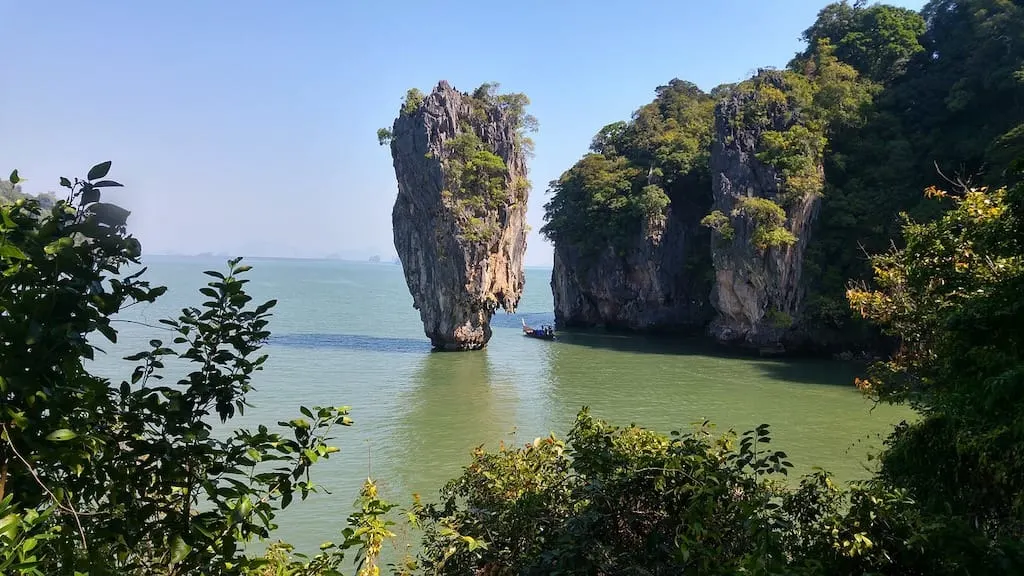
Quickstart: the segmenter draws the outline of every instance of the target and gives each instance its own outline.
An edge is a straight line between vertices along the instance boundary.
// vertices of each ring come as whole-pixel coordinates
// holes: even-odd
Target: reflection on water
[[[508,408],[518,405],[515,384],[495,373],[485,350],[455,354],[432,354],[421,358],[410,387],[397,399],[401,414],[393,433],[396,448],[394,466],[400,483],[416,491],[433,491],[456,470],[440,463],[464,463],[473,448],[483,443],[491,443],[507,437],[515,425],[515,411]]]

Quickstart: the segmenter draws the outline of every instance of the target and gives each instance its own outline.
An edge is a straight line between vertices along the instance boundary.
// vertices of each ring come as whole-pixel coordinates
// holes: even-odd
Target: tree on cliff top
[[[591,252],[609,246],[620,247],[638,233],[644,221],[662,216],[672,197],[701,204],[701,196],[710,197],[708,163],[713,127],[714,99],[689,82],[675,79],[657,88],[655,100],[637,110],[629,122],[616,122],[603,127],[592,141],[591,152],[548,186],[553,198],[545,205],[545,225],[541,230],[550,240],[582,246]]]
[[[882,4],[866,6],[864,0],[858,0],[852,5],[846,0],[826,6],[820,11],[814,24],[803,32],[802,37],[809,47],[795,60],[805,60],[812,57],[815,48],[822,39],[836,47],[836,56],[844,62],[851,65],[862,75],[876,82],[886,82],[901,75],[912,58],[924,50],[919,40],[926,30],[925,18],[913,10]]]

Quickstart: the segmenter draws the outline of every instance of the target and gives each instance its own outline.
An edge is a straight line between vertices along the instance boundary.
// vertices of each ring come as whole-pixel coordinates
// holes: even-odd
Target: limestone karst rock
[[[588,153],[551,186],[555,197],[547,206],[545,232],[555,245],[552,286],[556,323],[561,327],[600,327],[649,332],[693,333],[706,331],[719,342],[765,350],[798,345],[809,337],[801,324],[804,298],[803,261],[824,184],[822,164],[825,121],[821,107],[814,104],[815,88],[806,77],[789,71],[763,70],[749,80],[711,95],[679,80],[659,88],[656,100],[640,109],[629,123],[608,124],[595,138]],[[664,198],[646,196],[649,188],[664,191]]]
[[[715,137],[711,154],[713,212],[720,220],[719,232],[713,235],[712,246],[715,280],[710,300],[718,314],[709,327],[711,335],[720,341],[755,347],[778,347],[802,311],[803,300],[802,268],[811,225],[818,211],[823,174],[820,156],[809,155],[807,173],[787,179],[781,171],[763,160],[765,133],[782,134],[801,125],[800,111],[784,98],[789,89],[781,72],[769,70],[760,72],[752,81],[747,90],[737,91],[719,102],[715,111]]]
[[[472,93],[462,93],[443,81],[427,96],[411,89],[391,130],[379,133],[383,143],[389,141],[399,189],[392,215],[395,246],[414,302],[434,349],[451,351],[483,349],[491,337],[490,319],[498,308],[514,313],[524,286],[524,258],[526,246],[526,212],[529,189],[526,161],[530,144],[525,134],[536,122],[524,112],[528,101],[522,94],[496,94],[494,84],[485,84]]]
[[[699,225],[699,219],[707,210],[695,210],[681,202],[667,210],[664,216],[647,221],[628,247],[619,250],[609,245],[597,256],[586,256],[580,247],[567,242],[556,242],[551,283],[556,324],[564,328],[586,328],[601,327],[622,330],[684,332],[697,330],[705,326],[710,317],[711,308],[707,301],[708,283],[698,269],[695,274],[688,262],[708,250],[705,232]]]

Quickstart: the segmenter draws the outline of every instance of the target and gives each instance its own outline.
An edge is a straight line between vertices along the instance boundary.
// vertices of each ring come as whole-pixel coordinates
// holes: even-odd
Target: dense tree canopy
[[[656,88],[656,100],[636,111],[629,122],[616,122],[603,127],[592,141],[590,153],[549,186],[554,198],[546,205],[544,234],[555,241],[573,243],[592,250],[599,250],[610,244],[619,245],[636,236],[645,221],[662,216],[673,196],[692,194],[691,187],[706,192],[710,184],[708,164],[713,127],[714,99],[689,82],[673,80],[666,85]]]
[[[933,188],[928,191],[934,202],[943,201],[952,207],[940,218],[929,223],[905,222],[905,248],[873,257],[876,287],[851,289],[848,296],[855,310],[900,338],[900,351],[889,361],[878,364],[861,386],[880,399],[913,404],[926,415],[922,422],[899,428],[883,461],[883,474],[892,482],[909,487],[931,515],[949,514],[969,525],[980,527],[994,541],[1021,544],[1024,532],[1024,434],[1020,427],[1024,414],[1024,312],[1019,298],[1024,286],[1024,184],[1005,189],[967,188],[948,193]]]
[[[920,191],[932,185],[946,186],[950,180],[998,186],[1006,183],[1010,162],[1024,150],[1021,125],[1024,120],[1024,89],[1019,72],[1024,64],[1024,43],[1009,41],[1024,34],[1024,12],[1014,1],[972,0],[964,2],[931,1],[921,13],[927,28],[917,37],[921,50],[903,39],[907,34],[888,34],[893,43],[881,49],[886,54],[902,53],[892,74],[879,76],[884,82],[861,127],[838,131],[831,136],[825,163],[826,195],[806,261],[813,314],[838,308],[848,280],[868,278],[871,270],[862,252],[884,252],[892,242],[901,243],[901,221],[897,215],[904,210],[919,218],[930,219],[942,212],[938,204],[926,201]],[[887,22],[902,18],[901,30],[918,30],[917,17],[896,8],[839,5],[828,6],[807,33],[809,37],[829,37],[871,34],[882,35],[870,24],[886,13]],[[836,51],[856,67],[862,65],[856,56]],[[842,325],[849,320],[825,314]],[[868,45],[879,46],[878,39]]]
[[[809,46],[802,58],[810,58],[814,48],[822,40],[826,40],[835,47],[837,57],[854,67],[861,75],[878,82],[890,80],[902,74],[911,58],[924,50],[919,39],[924,34],[926,27],[924,18],[918,13],[909,9],[877,4],[868,7],[860,0],[851,5],[846,0],[826,6],[819,14],[815,23],[805,31],[802,36]]]

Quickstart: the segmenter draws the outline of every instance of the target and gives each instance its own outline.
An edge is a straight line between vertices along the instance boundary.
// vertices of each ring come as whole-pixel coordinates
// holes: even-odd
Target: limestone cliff
[[[411,90],[391,131],[381,131],[382,142],[389,139],[398,188],[392,216],[395,245],[416,310],[420,312],[425,332],[436,350],[482,349],[491,337],[490,318],[499,307],[514,312],[524,287],[523,259],[526,247],[525,218],[528,190],[524,129],[529,126],[523,109],[527,101],[520,95],[495,95],[492,85],[485,85],[472,94],[459,92],[442,80],[429,96]]]
[[[601,129],[592,142],[590,151],[551,185],[552,200],[546,205],[544,233],[555,245],[552,279],[556,324],[561,327],[601,327],[628,330],[667,332],[702,332],[713,313],[707,299],[711,281],[710,231],[700,226],[700,220],[710,210],[711,194],[708,164],[713,127],[714,98],[691,83],[675,79],[656,89],[656,99],[638,110],[630,121],[613,123]]]
[[[707,235],[698,225],[699,213],[676,204],[668,208],[664,217],[650,219],[627,247],[621,249],[608,244],[598,255],[588,256],[580,246],[566,242],[556,242],[551,285],[553,291],[556,326],[569,328],[589,328],[596,327],[653,332],[683,332],[701,330],[710,317],[711,308],[707,300],[710,277],[706,255],[708,250]]]
[[[778,347],[793,332],[802,310],[804,290],[801,280],[803,260],[811,227],[819,206],[822,175],[820,152],[812,147],[801,150],[803,173],[787,173],[772,164],[773,156],[767,143],[784,142],[788,147],[798,134],[801,138],[807,130],[794,130],[802,121],[799,103],[784,96],[791,91],[784,74],[773,71],[763,71],[746,86],[721,100],[715,109],[715,135],[711,155],[713,210],[709,223],[717,230],[711,241],[715,280],[710,300],[718,314],[709,327],[711,335],[719,341],[761,347]]]

